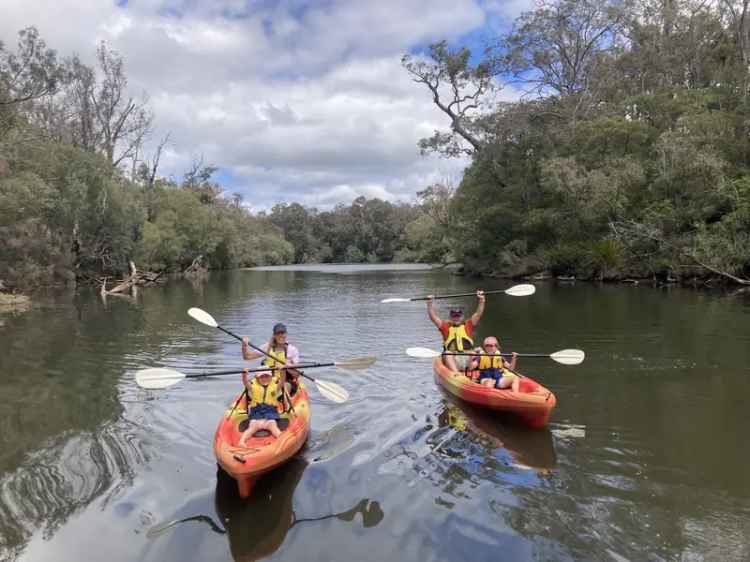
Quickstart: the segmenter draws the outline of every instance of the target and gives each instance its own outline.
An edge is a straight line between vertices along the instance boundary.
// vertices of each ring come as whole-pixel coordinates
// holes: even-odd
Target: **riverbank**
[[[628,284],[674,285],[693,288],[750,287],[750,279],[699,266],[683,266],[679,271],[669,268],[658,271],[650,271],[634,268],[607,268],[603,269],[589,268],[570,269],[558,271],[538,261],[529,261],[510,266],[503,270],[487,270],[477,263],[467,263],[453,269],[454,274],[467,276],[532,281],[545,281],[549,280],[594,282],[599,283]]]

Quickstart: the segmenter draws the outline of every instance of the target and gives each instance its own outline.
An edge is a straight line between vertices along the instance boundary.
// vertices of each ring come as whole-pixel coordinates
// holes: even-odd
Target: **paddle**
[[[536,289],[534,285],[528,284],[519,284],[504,290],[498,290],[484,291],[484,295],[503,293],[512,296],[529,296],[535,293]],[[408,302],[428,300],[429,297],[413,297],[411,298],[389,298],[381,300],[381,303]],[[467,293],[447,295],[434,296],[433,299],[442,299],[476,295],[476,291],[471,293]]]
[[[585,354],[582,350],[576,349],[565,349],[549,354],[520,353],[516,356],[526,358],[548,357],[559,363],[565,365],[577,365],[583,362],[585,358]],[[417,358],[433,358],[441,356],[442,353],[428,348],[420,347],[413,347],[406,350],[407,355]],[[493,356],[488,354],[464,353],[460,353],[448,352],[453,355],[480,356]],[[501,353],[502,356],[509,357],[513,355],[510,353]]]
[[[345,402],[349,396],[348,392],[337,384],[313,378],[300,372],[300,375],[316,384],[317,387],[321,394],[328,399],[338,403]],[[241,337],[222,327],[216,321],[210,314],[198,308],[193,307],[188,310],[188,314],[196,320],[210,327],[216,328],[222,331],[240,341],[242,341]],[[270,358],[277,361],[279,360],[262,349],[248,342],[249,347]]]
[[[241,374],[245,370],[240,368],[229,370],[185,374],[179,371],[168,368],[151,368],[138,371],[135,376],[138,385],[146,389],[160,389],[167,388],[186,378],[200,378],[236,374]],[[349,369],[361,369],[372,365],[376,359],[372,357],[364,357],[328,363],[317,363],[303,364],[287,367],[281,367],[277,370],[288,369],[306,369],[324,367],[335,367]],[[251,373],[269,371],[268,366],[246,370]],[[339,387],[337,392],[347,392]]]

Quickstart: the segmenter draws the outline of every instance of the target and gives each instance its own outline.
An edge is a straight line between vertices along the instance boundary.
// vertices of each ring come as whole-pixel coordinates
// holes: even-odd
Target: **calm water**
[[[491,297],[478,333],[500,335],[506,350],[544,353],[575,346],[588,352],[581,367],[564,367],[544,359],[522,361],[518,367],[553,389],[559,401],[548,430],[528,431],[448,399],[433,382],[430,362],[405,357],[406,346],[440,346],[422,303],[380,305],[380,298],[473,290],[477,282],[440,272],[334,266],[212,274],[206,283],[175,282],[166,287],[141,291],[136,301],[111,297],[104,304],[95,293],[47,297],[32,313],[0,317],[0,560],[73,561],[96,558],[109,561],[309,560],[749,560],[750,552],[750,452],[745,439],[750,419],[750,296],[633,286],[541,283],[532,298]],[[344,385],[352,395],[348,404],[327,403],[314,390],[311,440],[294,461],[260,482],[249,502],[238,501],[232,486],[217,478],[211,443],[219,415],[241,386],[237,377],[185,381],[165,391],[138,390],[133,379],[136,369],[163,365],[180,369],[240,366],[239,346],[229,337],[194,322],[185,313],[191,305],[207,309],[223,325],[262,343],[274,322],[284,321],[306,361],[375,354],[380,361],[366,371],[316,370],[316,376]],[[471,298],[438,302],[443,314],[453,304],[474,307]],[[483,289],[508,287],[504,281],[484,281]]]

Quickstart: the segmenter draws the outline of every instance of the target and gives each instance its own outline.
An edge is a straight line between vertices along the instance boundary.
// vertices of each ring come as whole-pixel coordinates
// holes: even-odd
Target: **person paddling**
[[[449,321],[443,321],[436,313],[433,306],[433,295],[427,296],[427,308],[429,317],[443,336],[443,344],[444,350],[443,359],[447,367],[453,371],[465,371],[470,363],[470,357],[466,355],[454,355],[449,352],[471,352],[474,347],[473,335],[474,329],[480,320],[485,308],[485,297],[483,291],[479,290],[476,293],[478,301],[477,309],[469,319],[465,321],[462,309],[450,309]]]
[[[271,368],[275,377],[284,383],[289,396],[295,395],[298,384],[299,372],[293,369],[281,370],[280,366],[291,366],[300,364],[300,357],[299,350],[287,341],[287,327],[282,323],[276,323],[273,328],[273,334],[269,342],[263,344],[259,347],[273,358],[267,357],[262,353],[252,350],[249,346],[249,340],[246,336],[242,338],[242,355],[245,360],[251,360],[262,357],[264,358],[261,364]]]
[[[484,339],[482,347],[477,349],[477,353],[481,354],[474,358],[471,363],[471,370],[479,370],[478,383],[491,388],[505,389],[510,387],[513,392],[518,392],[520,383],[519,377],[512,372],[516,367],[518,356],[517,352],[512,353],[511,361],[507,362],[502,356],[498,340],[494,336],[489,336]]]

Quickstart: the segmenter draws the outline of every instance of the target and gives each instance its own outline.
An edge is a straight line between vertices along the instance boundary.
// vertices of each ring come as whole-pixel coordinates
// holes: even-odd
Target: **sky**
[[[511,24],[515,17],[534,7],[534,0],[315,0],[2,0],[0,40],[12,47],[18,30],[34,24],[48,44],[63,57],[75,53],[92,65],[97,44],[103,40],[124,57],[131,95],[147,95],[155,119],[151,147],[169,131],[170,137],[159,173],[179,179],[197,158],[220,169],[216,177],[229,193],[241,193],[245,205],[254,210],[267,209],[277,203],[294,201],[324,209],[339,203],[347,204],[360,195],[394,201],[413,201],[416,192],[437,181],[459,182],[467,160],[420,155],[416,142],[449,125],[447,117],[433,105],[427,89],[413,82],[400,64],[402,54],[418,52],[430,43],[444,39],[455,45],[480,46]],[[500,93],[504,100],[518,97],[511,87]]]

